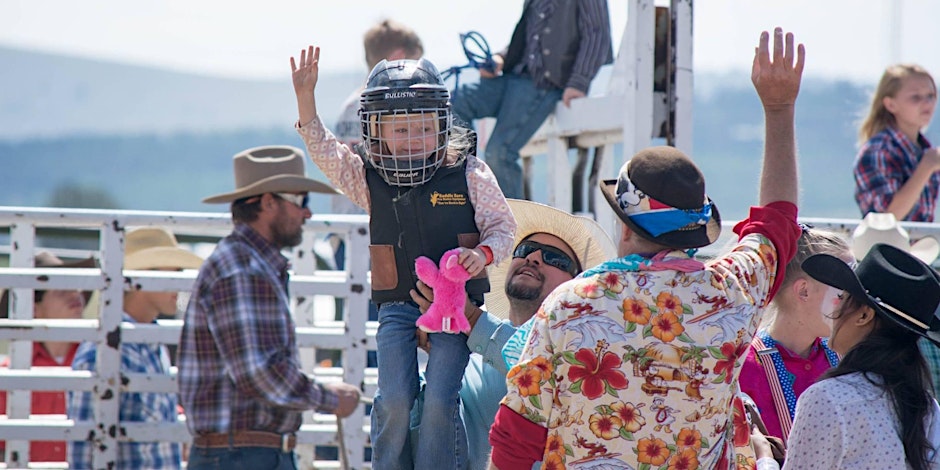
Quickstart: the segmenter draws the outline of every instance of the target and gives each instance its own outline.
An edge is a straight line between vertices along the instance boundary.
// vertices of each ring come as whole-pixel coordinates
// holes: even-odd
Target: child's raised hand
[[[471,277],[475,276],[481,272],[485,268],[486,262],[486,256],[479,248],[471,249],[461,247],[458,257],[458,262],[467,270]]]
[[[320,49],[311,45],[306,50],[302,50],[299,59],[299,64],[295,62],[295,58],[291,56],[290,61],[292,73],[292,77],[295,93],[299,95],[306,92],[313,92],[315,88],[318,78],[318,64]]]

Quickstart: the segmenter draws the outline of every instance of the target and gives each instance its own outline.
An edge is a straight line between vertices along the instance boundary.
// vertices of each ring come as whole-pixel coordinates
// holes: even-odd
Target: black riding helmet
[[[444,161],[451,125],[451,115],[450,94],[435,66],[426,59],[412,60],[381,61],[373,68],[360,100],[360,114],[362,137],[366,156],[387,183],[394,186],[417,186],[429,180]],[[430,112],[437,116],[434,132],[437,136],[434,147],[415,149],[412,155],[394,155],[388,143],[389,136],[381,136],[379,123],[386,116],[405,116],[423,119]]]

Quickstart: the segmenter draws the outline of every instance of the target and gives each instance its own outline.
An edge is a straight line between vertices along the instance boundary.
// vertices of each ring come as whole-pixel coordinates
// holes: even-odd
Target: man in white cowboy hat
[[[276,146],[248,149],[233,157],[236,190],[204,199],[209,203],[229,203],[235,226],[231,234],[221,240],[199,272],[186,313],[178,354],[181,399],[194,440],[187,468],[261,468],[264,462],[281,462],[277,469],[295,469],[293,451],[303,411],[313,409],[346,417],[359,405],[359,387],[343,383],[320,384],[309,379],[301,368],[295,336],[295,325],[289,307],[289,262],[279,250],[300,244],[305,220],[312,216],[307,204],[309,192],[336,194],[331,186],[305,177],[303,152],[293,147]]]
[[[473,353],[465,370],[461,392],[461,414],[466,432],[469,452],[468,470],[485,469],[490,450],[488,433],[506,389],[507,362],[503,355],[503,348],[520,326],[534,316],[542,302],[552,290],[589,268],[616,255],[616,247],[599,224],[588,218],[576,216],[555,208],[530,201],[509,199],[508,203],[517,223],[514,241],[513,257],[489,268],[488,272],[493,288],[485,297],[485,310],[467,302],[465,312],[472,328],[467,343]],[[413,291],[412,297],[425,312],[434,293],[424,283],[418,283],[419,293]]]
[[[195,254],[180,248],[174,235],[168,230],[158,227],[142,227],[128,231],[125,240],[124,270],[174,271],[199,268],[203,260]],[[173,423],[177,421],[177,393],[162,393],[122,392],[120,396],[120,419],[125,422]],[[120,442],[116,468],[178,469],[181,465],[181,447],[178,443],[164,442]],[[127,290],[123,295],[124,322],[152,324],[160,314],[175,314],[177,310],[177,292]],[[121,343],[121,372],[169,376],[171,363],[167,347],[158,343]],[[68,417],[77,421],[94,421],[94,399],[91,391],[68,391]],[[93,438],[82,441],[69,441],[68,446],[69,468],[92,469]],[[97,362],[97,345],[86,341],[79,348],[72,364],[74,370],[95,371]]]
[[[720,218],[714,203],[706,196],[703,175],[687,155],[672,147],[655,147],[640,151],[622,167],[617,179],[601,182],[602,193],[623,224],[618,242],[620,257],[606,262],[554,290],[542,304],[517,364],[507,374],[507,390],[490,433],[492,468],[529,468],[544,457],[543,467],[653,468],[667,465],[676,468],[730,468],[734,456],[730,407],[743,359],[764,308],[783,279],[782,269],[793,255],[801,231],[796,222],[798,193],[794,128],[794,105],[801,80],[804,51],[777,27],[772,56],[767,32],[762,33],[753,63],[752,80],[764,107],[766,138],[758,207],[752,207],[749,217],[734,228],[740,239],[730,252],[705,264],[692,257],[695,249],[714,243],[720,232]]]

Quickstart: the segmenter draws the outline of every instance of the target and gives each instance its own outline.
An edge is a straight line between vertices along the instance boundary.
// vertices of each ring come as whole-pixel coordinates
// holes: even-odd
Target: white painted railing
[[[0,369],[0,389],[9,391],[6,418],[0,420],[0,440],[6,440],[5,468],[65,468],[65,463],[29,463],[29,440],[83,440],[95,436],[94,468],[109,468],[116,461],[118,441],[192,441],[184,420],[164,425],[118,422],[119,400],[109,399],[123,391],[177,392],[175,369],[169,378],[136,374],[120,374],[120,342],[158,342],[170,345],[178,343],[182,320],[162,320],[156,325],[121,324],[123,293],[126,289],[190,292],[196,271],[178,272],[122,271],[125,228],[150,225],[167,227],[184,241],[208,254],[212,244],[232,230],[229,214],[152,212],[0,207],[0,233],[9,228],[9,240],[0,250],[10,254],[10,268],[0,268],[0,287],[12,289],[10,319],[0,319],[0,342],[9,342],[10,369]],[[367,322],[369,296],[368,265],[368,225],[366,216],[317,215],[305,225],[304,243],[287,254],[292,258],[291,293],[297,326],[297,340],[305,370],[323,382],[340,381],[363,385],[365,397],[373,395],[375,388],[376,369],[366,370],[367,350],[374,350],[375,322]],[[33,319],[33,289],[76,289],[97,291],[98,303],[92,319],[78,320]],[[32,341],[91,341],[98,344],[98,370],[93,373],[61,368],[31,368]],[[56,415],[30,415],[30,390],[91,390],[95,398],[95,422],[76,422]],[[307,413],[297,438],[301,468],[338,468],[342,462],[314,462],[313,446],[340,447],[335,416]],[[343,423],[346,468],[363,468],[369,423],[362,406]],[[346,239],[345,271],[316,270],[315,240],[327,233],[337,233]],[[97,257],[101,269],[32,269],[34,253],[42,248],[68,257]],[[95,238],[98,246],[83,250],[39,246],[36,233],[52,229],[64,237]],[[314,360],[316,349],[341,351],[342,367],[317,367]],[[315,295],[345,298],[341,320],[336,320],[332,301],[314,303]]]

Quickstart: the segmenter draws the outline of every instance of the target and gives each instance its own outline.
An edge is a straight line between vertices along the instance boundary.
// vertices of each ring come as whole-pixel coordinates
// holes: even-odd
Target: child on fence
[[[313,160],[337,187],[370,214],[372,277],[372,301],[379,305],[379,327],[376,337],[378,353],[379,381],[372,413],[372,468],[463,468],[467,454],[466,439],[459,439],[458,391],[469,356],[465,335],[431,334],[422,417],[414,459],[409,436],[409,414],[418,391],[416,326],[420,311],[408,295],[417,282],[414,267],[416,257],[426,256],[437,262],[445,251],[458,246],[463,248],[458,259],[474,278],[467,282],[468,297],[478,305],[489,288],[483,267],[500,261],[510,254],[516,222],[490,168],[473,154],[473,134],[451,126],[450,95],[434,65],[425,59],[380,61],[372,71],[361,97],[360,114],[363,143],[355,153],[326,130],[317,112],[314,92],[318,76],[319,48],[309,47],[300,54],[299,64],[291,57],[292,78],[298,103],[299,121],[296,126]]]

